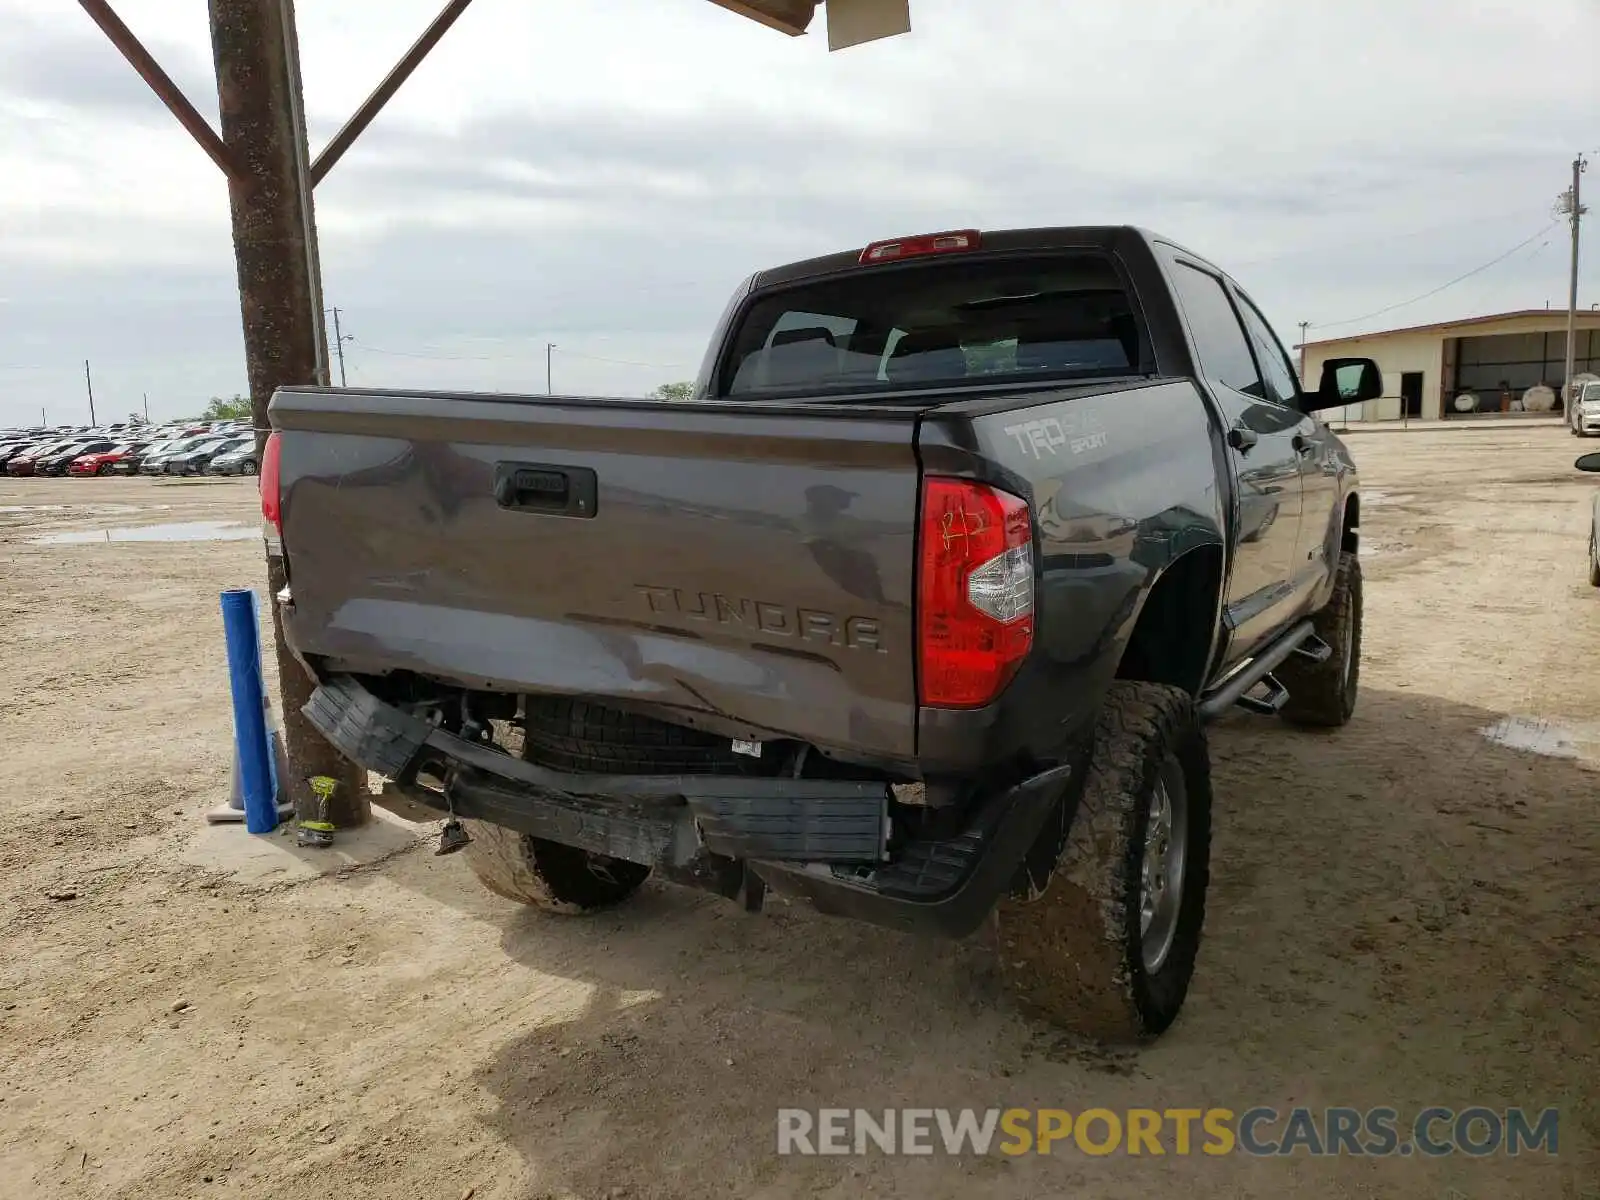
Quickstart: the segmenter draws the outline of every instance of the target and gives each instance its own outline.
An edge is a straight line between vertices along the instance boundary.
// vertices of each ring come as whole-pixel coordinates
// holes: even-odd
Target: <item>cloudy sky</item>
[[[317,193],[327,303],[341,307],[351,384],[543,390],[546,342],[553,343],[556,390],[630,394],[692,374],[728,291],[751,269],[898,234],[947,227],[1134,222],[1183,240],[1234,271],[1293,342],[1303,319],[1322,337],[1507,308],[1565,304],[1567,243],[1551,212],[1575,152],[1600,148],[1600,4],[1595,0],[1306,0],[1143,0],[1136,5],[1038,0],[914,0],[913,35],[828,55],[821,31],[793,41],[699,0],[477,1]],[[98,412],[180,415],[245,386],[225,192],[220,176],[71,0],[0,0],[0,423],[87,420],[81,363],[92,360]],[[312,151],[320,147],[433,16],[437,0],[298,0]],[[216,115],[205,7],[199,0],[115,0],[115,6],[207,116]],[[1353,322],[1429,291],[1527,241],[1514,255],[1436,296]],[[1600,302],[1600,242],[1584,266],[1583,304]]]

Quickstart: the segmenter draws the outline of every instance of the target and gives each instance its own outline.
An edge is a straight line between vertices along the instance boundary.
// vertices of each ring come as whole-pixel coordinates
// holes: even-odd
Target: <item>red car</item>
[[[73,460],[68,469],[68,474],[74,476],[108,475],[112,473],[117,463],[127,456],[143,450],[148,443],[134,442],[121,445],[107,451],[83,455]]]

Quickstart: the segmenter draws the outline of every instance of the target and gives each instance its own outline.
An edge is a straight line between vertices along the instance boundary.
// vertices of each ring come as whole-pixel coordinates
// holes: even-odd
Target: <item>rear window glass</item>
[[[1092,252],[956,261],[949,258],[897,267],[872,267],[760,296],[746,311],[721,368],[718,393],[728,397],[882,390],[991,381],[1024,381],[1033,377],[1087,377],[1136,373],[1146,358],[1146,341],[1136,308],[1109,256]]]

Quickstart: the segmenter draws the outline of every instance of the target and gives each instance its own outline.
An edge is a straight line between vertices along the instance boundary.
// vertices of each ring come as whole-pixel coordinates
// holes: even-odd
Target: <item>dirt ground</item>
[[[1600,1197],[1600,594],[1584,581],[1588,505],[1597,480],[1570,469],[1581,443],[1546,425],[1349,435],[1364,470],[1367,600],[1362,702],[1352,725],[1325,736],[1240,714],[1214,730],[1219,812],[1206,939],[1186,1012],[1161,1042],[1134,1055],[1096,1053],[1014,1013],[980,944],[924,943],[778,906],[755,918],[722,901],[649,884],[639,903],[592,921],[545,920],[481,891],[460,858],[436,858],[420,840],[372,865],[317,878],[247,883],[184,861],[208,809],[226,796],[231,728],[217,592],[263,582],[259,541],[35,544],[43,533],[204,520],[257,522],[251,481],[182,485],[120,480],[0,481],[0,1197],[524,1198],[1057,1197]],[[1560,1107],[1559,1156],[1411,1158],[1088,1157],[1070,1148],[1046,1158],[780,1158],[774,1152],[779,1106],[1290,1107],[1294,1105]],[[1496,741],[1482,733],[1508,717],[1529,718]]]

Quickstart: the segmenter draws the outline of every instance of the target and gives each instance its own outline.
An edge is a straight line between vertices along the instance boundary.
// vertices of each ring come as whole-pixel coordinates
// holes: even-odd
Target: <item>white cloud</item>
[[[699,0],[618,0],[563,7],[478,0],[318,192],[326,292],[358,337],[348,354],[361,382],[542,387],[544,342],[557,342],[561,388],[636,392],[692,367],[726,293],[749,269],[919,228],[1133,221],[1169,233],[1236,271],[1290,336],[1297,320],[1335,321],[1416,295],[1504,251],[1545,224],[1573,153],[1600,140],[1600,91],[1589,72],[1561,67],[1600,36],[1594,0],[1546,0],[1537,8],[1485,0],[1353,0],[1289,6],[1278,0],[1149,0],[1139,5],[914,0],[914,34],[829,56],[820,37],[790,40]],[[243,385],[223,180],[77,7],[52,0],[0,0],[0,278],[13,301],[0,325],[0,422],[76,400],[83,356],[113,394],[152,393],[154,410],[174,411]],[[432,17],[438,0],[300,0],[301,46],[314,149],[336,129]],[[1377,324],[1562,300],[1565,251],[1558,231],[1482,275]],[[116,7],[209,115],[216,108],[203,6],[119,0]],[[1584,289],[1600,281],[1591,254]]]

